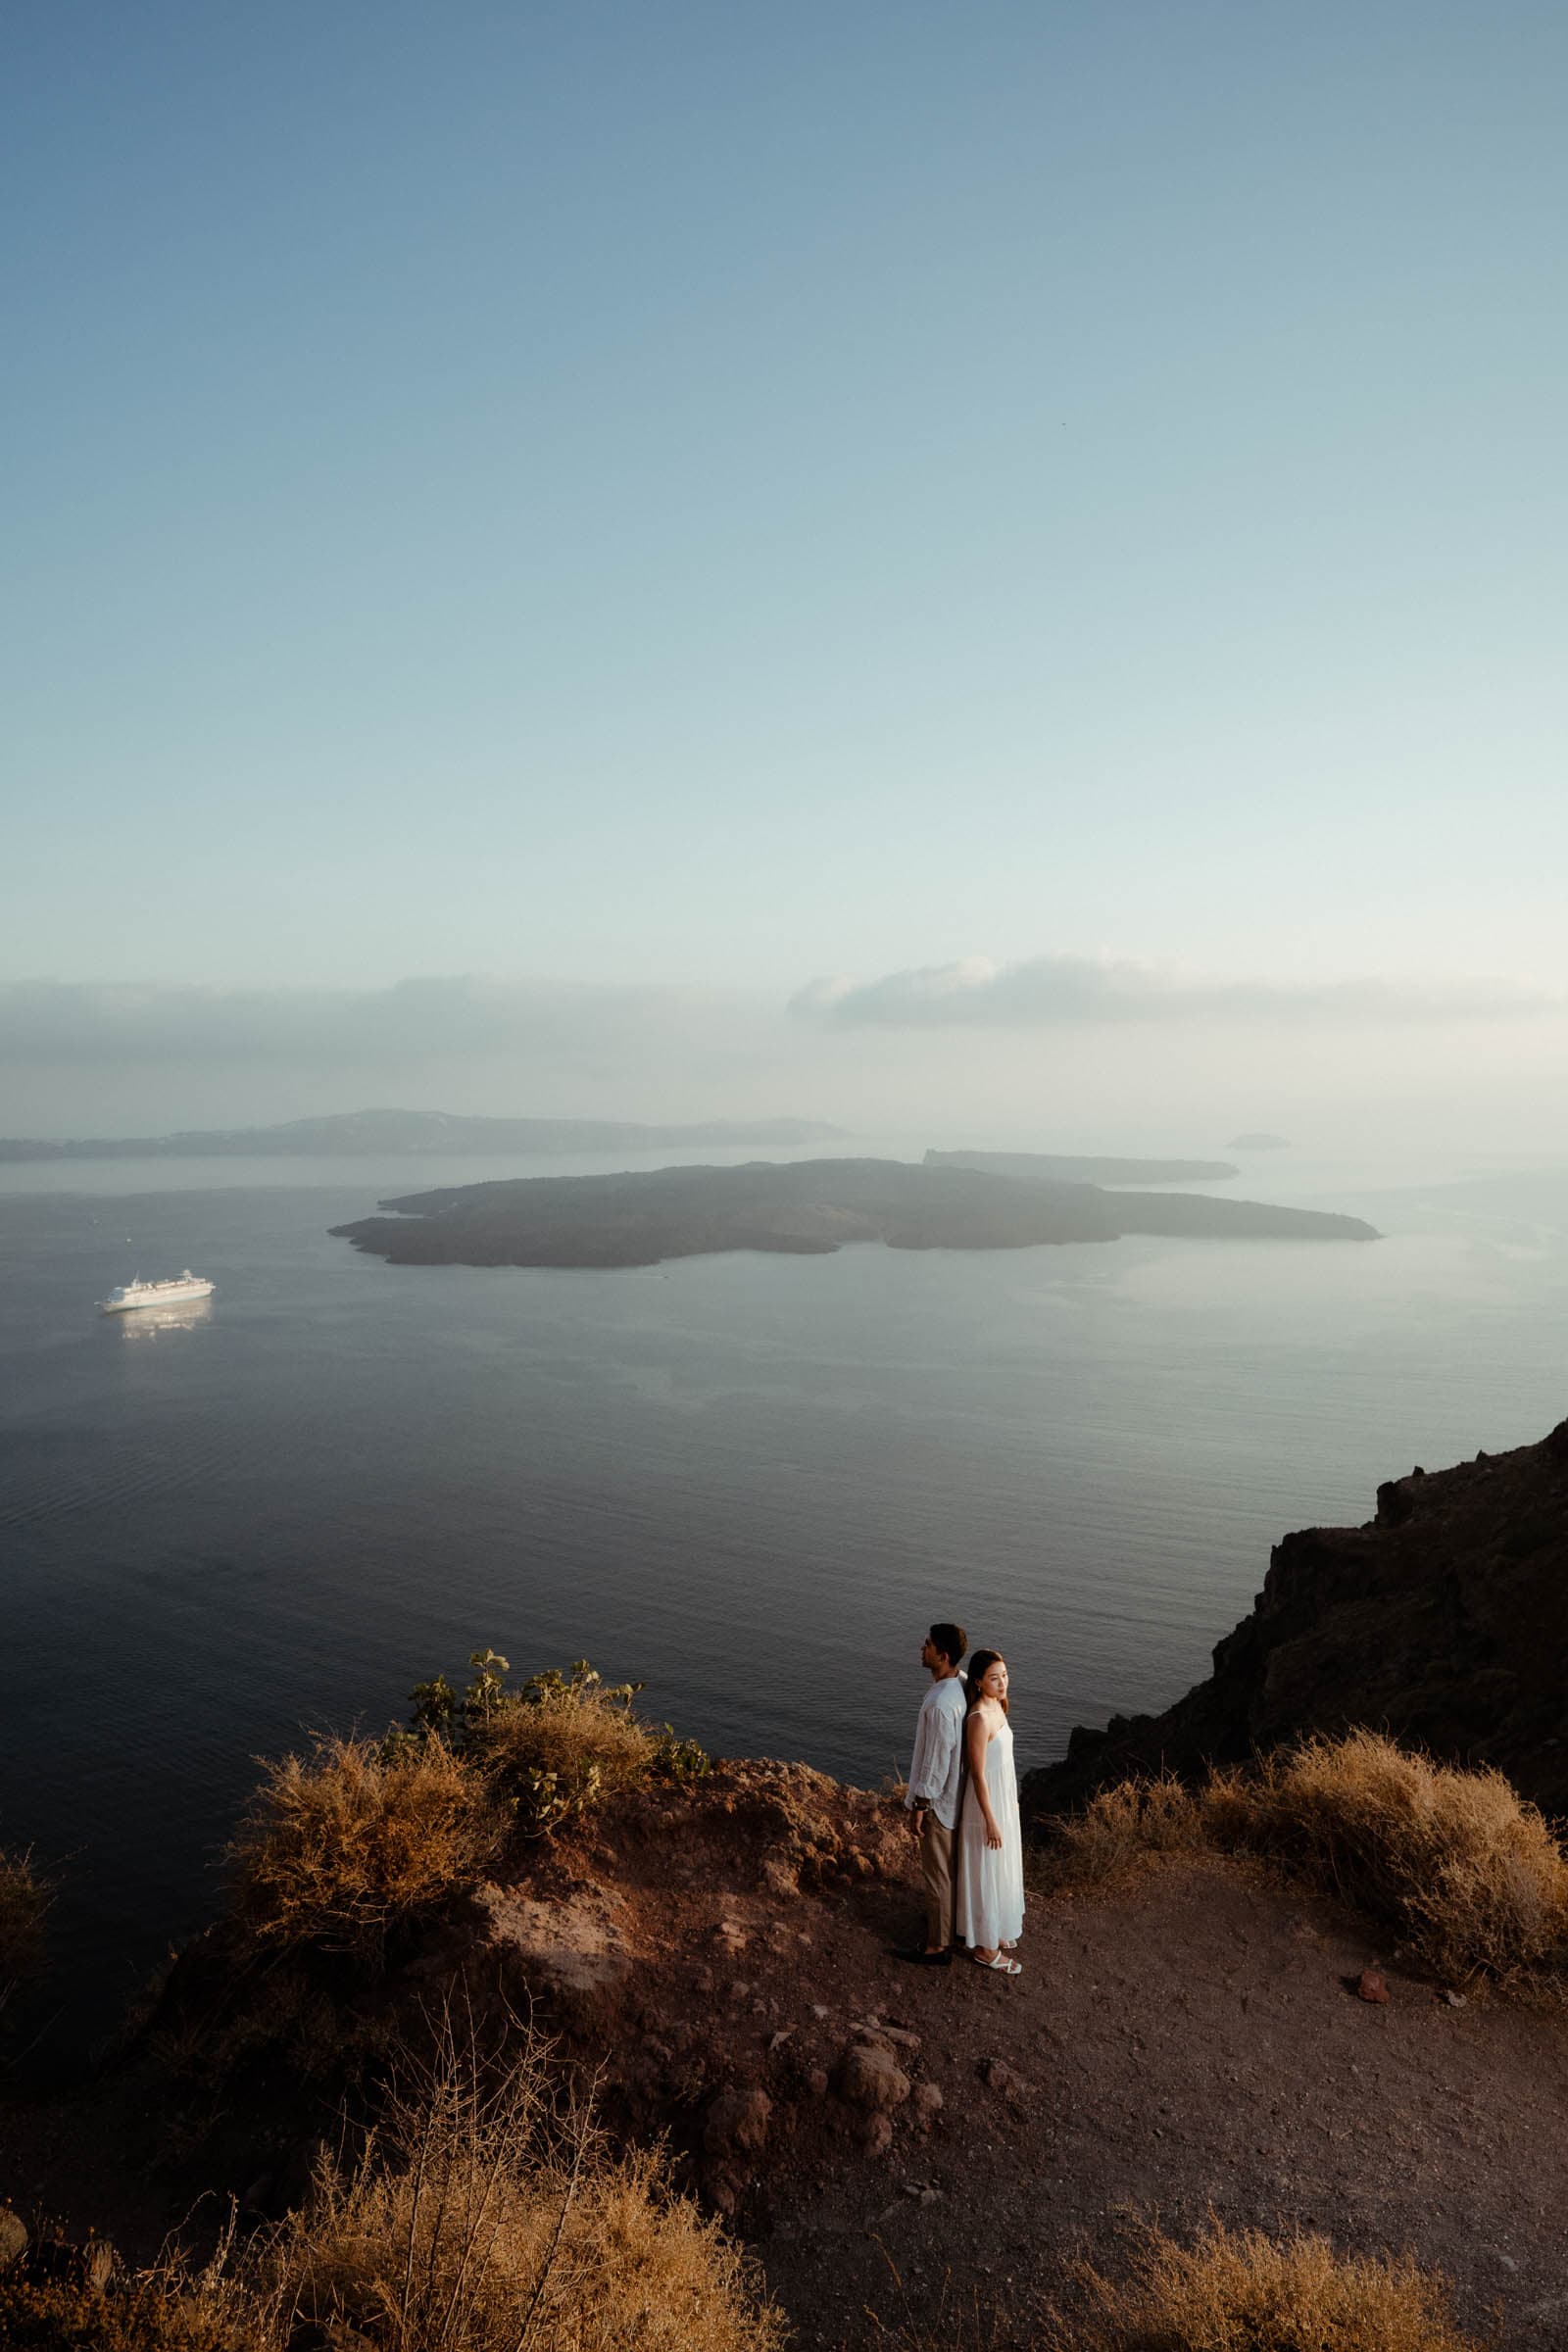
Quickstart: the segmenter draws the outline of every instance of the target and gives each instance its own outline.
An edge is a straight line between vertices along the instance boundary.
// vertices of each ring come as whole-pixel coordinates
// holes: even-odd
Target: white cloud
[[[1368,978],[1298,983],[1225,978],[1127,959],[1044,956],[1004,966],[982,957],[897,971],[874,980],[816,979],[796,995],[790,1008],[801,1017],[840,1026],[1025,1028],[1083,1023],[1309,1021],[1361,1026],[1502,1019],[1565,1011],[1565,998],[1494,980],[1461,980],[1428,984]]]

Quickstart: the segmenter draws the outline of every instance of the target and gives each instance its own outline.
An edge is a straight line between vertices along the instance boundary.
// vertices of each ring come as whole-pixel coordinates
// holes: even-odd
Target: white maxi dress
[[[986,1784],[992,1810],[1004,1838],[1000,1850],[989,1847],[977,1789],[966,1776],[958,1842],[956,1918],[958,1935],[970,1948],[994,1949],[1019,1937],[1024,1915],[1021,1835],[1011,1729],[1004,1717],[988,1741],[985,1756]]]

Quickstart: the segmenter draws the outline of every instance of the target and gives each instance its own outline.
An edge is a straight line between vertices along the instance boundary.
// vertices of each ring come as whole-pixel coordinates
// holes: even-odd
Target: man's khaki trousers
[[[920,1857],[926,1900],[926,1936],[928,1949],[946,1949],[953,1935],[954,1914],[953,1862],[953,1833],[942,1825],[929,1807],[921,1815]]]

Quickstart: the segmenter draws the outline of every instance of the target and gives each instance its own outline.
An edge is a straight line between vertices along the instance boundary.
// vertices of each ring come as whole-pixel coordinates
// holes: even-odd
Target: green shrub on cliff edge
[[[566,1672],[545,1669],[515,1687],[509,1685],[510,1661],[489,1648],[471,1655],[472,1679],[461,1696],[441,1675],[415,1690],[411,1731],[394,1737],[391,1744],[432,1739],[450,1742],[455,1752],[476,1765],[513,1812],[520,1831],[527,1837],[545,1836],[609,1796],[656,1780],[689,1783],[710,1770],[710,1760],[697,1743],[678,1740],[669,1725],[654,1726],[639,1716],[634,1705],[642,1684],[606,1685],[586,1660],[576,1660]]]
[[[1102,1883],[1144,1855],[1203,1849],[1262,1853],[1331,1888],[1354,1907],[1396,1930],[1413,1955],[1447,1982],[1483,1974],[1501,1980],[1568,1964],[1568,1860],[1545,1819],[1494,1770],[1446,1767],[1372,1731],[1356,1730],[1337,1739],[1316,1736],[1247,1768],[1217,1771],[1196,1790],[1168,1778],[1124,1782],[1099,1792],[1077,1818],[1060,1826],[1048,1876],[1068,1884]]]
[[[290,1755],[271,1763],[229,1850],[235,1917],[259,1942],[373,1953],[391,1931],[473,1881],[502,1840],[506,1824],[482,1777],[437,1737],[394,1745],[362,1740],[321,1739],[308,1759]]]
[[[704,1751],[635,1713],[639,1684],[607,1687],[585,1660],[509,1685],[510,1662],[488,1648],[471,1657],[472,1678],[460,1695],[442,1676],[416,1689],[411,1726],[377,1740],[322,1738],[309,1754],[270,1761],[229,1850],[234,1918],[259,1943],[374,1954],[390,1933],[472,1883],[513,1833],[543,1837],[610,1795],[655,1781],[690,1782],[710,1769]]]

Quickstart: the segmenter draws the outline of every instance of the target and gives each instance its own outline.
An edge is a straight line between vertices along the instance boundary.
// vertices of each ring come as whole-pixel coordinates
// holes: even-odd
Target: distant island
[[[1291,1149],[1289,1141],[1281,1136],[1265,1131],[1250,1131],[1233,1138],[1227,1146],[1227,1150],[1253,1152]]]
[[[961,1167],[1026,1182],[1080,1183],[1109,1187],[1218,1180],[1236,1176],[1240,1171],[1232,1162],[1167,1158],[1152,1159],[976,1151],[940,1152],[928,1150],[923,1158],[927,1167]]]
[[[359,1249],[400,1264],[451,1263],[551,1267],[628,1267],[734,1250],[822,1255],[851,1243],[879,1242],[898,1249],[992,1250],[1082,1242],[1109,1242],[1133,1233],[1213,1238],[1375,1241],[1376,1229],[1354,1217],[1177,1194],[1116,1194],[1086,1184],[1022,1183],[971,1169],[864,1158],[665,1168],[655,1172],[511,1180],[428,1191],[381,1201],[382,1214],[330,1229]]]
[[[490,1118],[392,1109],[309,1117],[273,1126],[220,1131],[190,1131],[156,1137],[63,1140],[0,1139],[0,1162],[143,1157],[150,1158],[308,1156],[356,1156],[425,1153],[461,1156],[508,1152],[536,1154],[654,1150],[685,1146],[797,1145],[839,1140],[845,1131],[825,1123],[787,1117],[750,1121],[664,1125],[569,1118]]]

